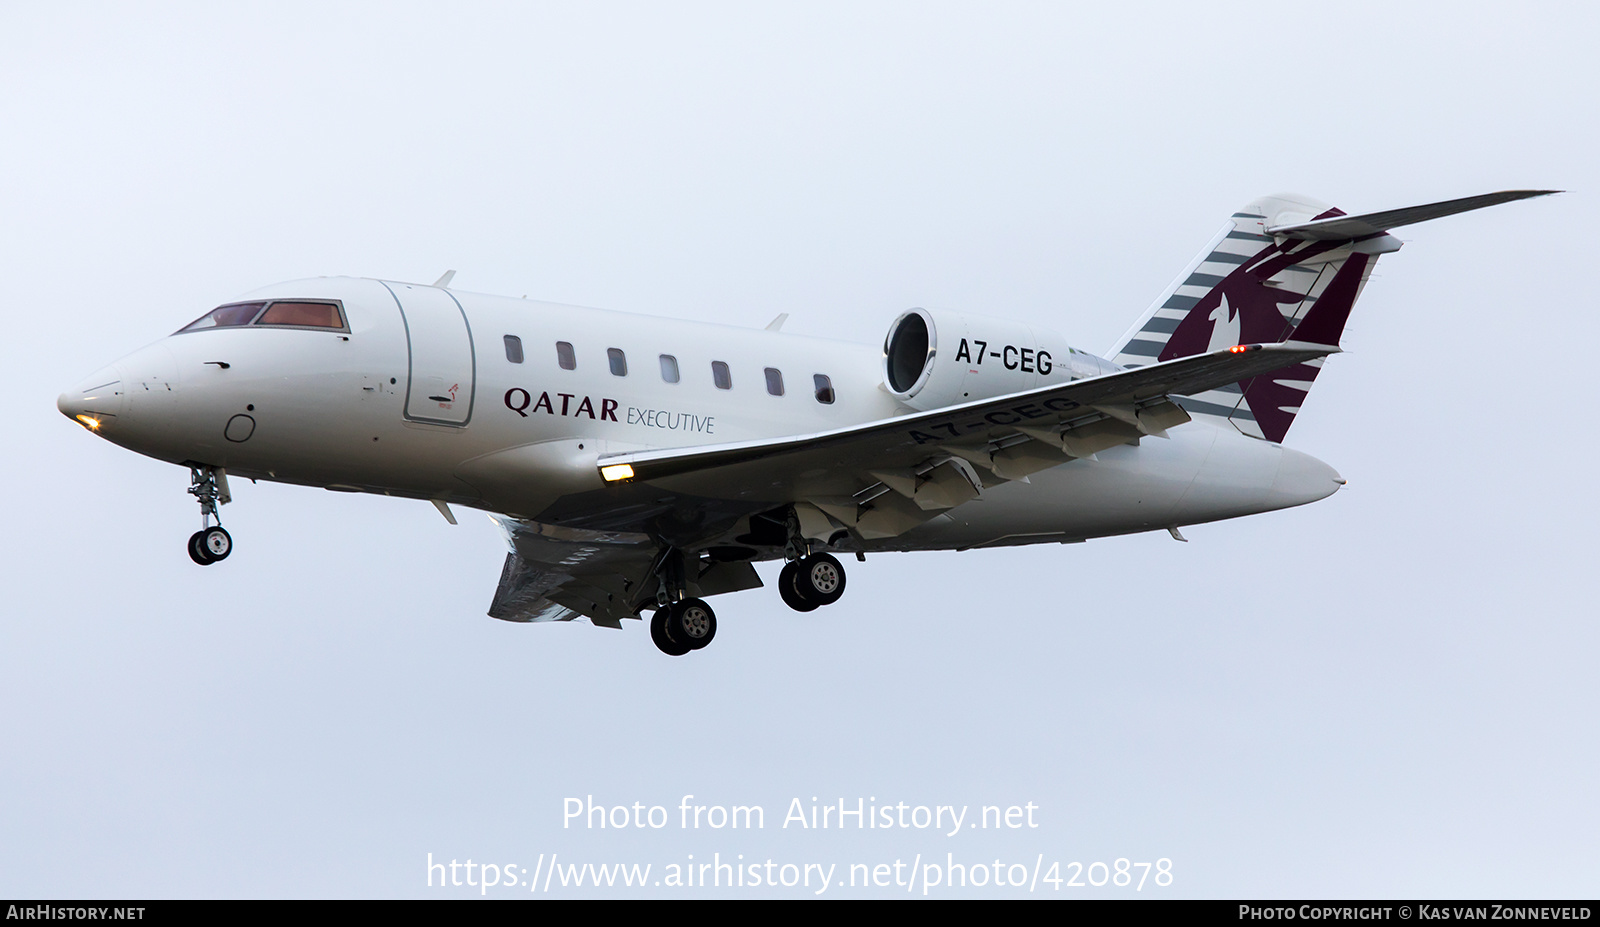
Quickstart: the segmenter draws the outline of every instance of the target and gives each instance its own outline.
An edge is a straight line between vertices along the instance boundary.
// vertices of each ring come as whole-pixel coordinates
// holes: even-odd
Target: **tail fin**
[[[1285,194],[1260,198],[1237,212],[1111,351],[1116,364],[1130,367],[1223,349],[1238,344],[1295,340],[1337,345],[1350,311],[1380,255],[1400,249],[1401,243],[1384,229],[1556,191],[1509,191],[1357,216],[1301,196]],[[1176,401],[1192,414],[1228,422],[1245,434],[1277,442],[1284,438],[1323,363],[1319,359]]]

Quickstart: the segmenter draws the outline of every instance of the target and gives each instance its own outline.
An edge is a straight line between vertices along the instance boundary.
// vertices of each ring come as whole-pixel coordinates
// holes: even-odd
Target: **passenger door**
[[[475,359],[469,324],[461,307],[448,291],[434,287],[384,281],[399,303],[406,330],[409,353],[409,373],[404,415],[408,420],[462,426],[469,422],[473,406],[475,382]]]

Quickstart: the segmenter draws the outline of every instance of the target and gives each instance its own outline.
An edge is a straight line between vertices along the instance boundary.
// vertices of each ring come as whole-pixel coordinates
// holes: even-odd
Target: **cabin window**
[[[559,340],[556,344],[558,363],[561,369],[570,370],[574,370],[576,366],[575,354],[573,346],[571,343]]]
[[[223,305],[209,312],[178,331],[187,332],[219,327],[232,327],[249,325],[265,305],[264,301]]]
[[[680,379],[679,367],[675,356],[663,354],[659,356],[661,375],[664,382],[671,383],[678,383]]]
[[[784,392],[781,370],[769,367],[764,369],[764,373],[767,391],[770,395],[777,396],[782,396]]]
[[[823,404],[833,404],[835,400],[835,394],[829,376],[817,374],[813,376],[814,388],[814,394],[817,402]]]
[[[717,361],[713,361],[711,365],[714,383],[716,388],[726,390],[731,388],[731,376],[729,367],[725,362]]]
[[[614,376],[623,377],[627,375],[627,366],[624,352],[620,349],[610,347],[607,351],[610,371]]]
[[[263,325],[344,329],[345,325],[338,305],[325,302],[295,301],[274,301],[254,324]]]
[[[505,351],[508,362],[515,364],[520,364],[524,362],[524,356],[522,344],[518,336],[508,334],[503,336]]]

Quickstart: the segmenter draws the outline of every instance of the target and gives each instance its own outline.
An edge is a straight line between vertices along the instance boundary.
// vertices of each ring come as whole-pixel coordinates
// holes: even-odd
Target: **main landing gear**
[[[796,611],[807,612],[835,603],[841,598],[845,587],[845,574],[842,564],[831,555],[820,553],[790,561],[781,569],[778,580],[779,593],[785,603]]]
[[[787,538],[784,551],[787,562],[780,572],[778,580],[779,593],[784,602],[796,611],[807,612],[837,602],[842,596],[845,586],[845,573],[842,564],[830,554],[812,552],[812,541],[803,533],[799,515],[791,507],[787,516]]]
[[[660,552],[652,569],[660,582],[656,597],[656,609],[650,623],[652,640],[661,651],[672,656],[680,656],[707,646],[715,636],[717,625],[714,612],[704,600],[688,596],[685,558],[681,550],[668,546]]]
[[[221,527],[218,506],[231,501],[225,471],[210,466],[191,466],[191,485],[187,491],[198,500],[202,515],[202,528],[189,538],[187,548],[190,556],[198,565],[209,565],[227,558],[232,550],[231,535]]]
[[[715,636],[717,626],[714,611],[702,599],[687,598],[656,610],[650,624],[652,640],[661,651],[672,656],[680,656],[707,646]]]
[[[682,656],[707,646],[715,636],[717,628],[716,614],[704,600],[689,596],[686,578],[686,559],[681,551],[668,547],[659,553],[651,570],[660,582],[655,597],[655,610],[649,624],[652,640],[661,651],[672,656]],[[808,612],[839,601],[845,589],[845,571],[838,559],[826,553],[811,553],[806,542],[801,539],[788,544],[789,562],[782,568],[778,580],[779,592],[784,602],[797,611]]]

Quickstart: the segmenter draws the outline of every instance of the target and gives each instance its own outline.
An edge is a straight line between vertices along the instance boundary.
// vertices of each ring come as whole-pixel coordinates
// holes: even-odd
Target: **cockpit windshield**
[[[222,305],[178,331],[186,332],[218,327],[231,327],[248,325],[266,304],[261,302]]]
[[[341,307],[336,301],[278,300],[270,303],[263,301],[226,304],[215,309],[181,329],[179,333],[226,327],[261,326],[324,329],[348,331]]]
[[[278,325],[342,329],[344,325],[338,306],[330,303],[298,301],[279,301],[271,304],[254,324],[261,325]]]

